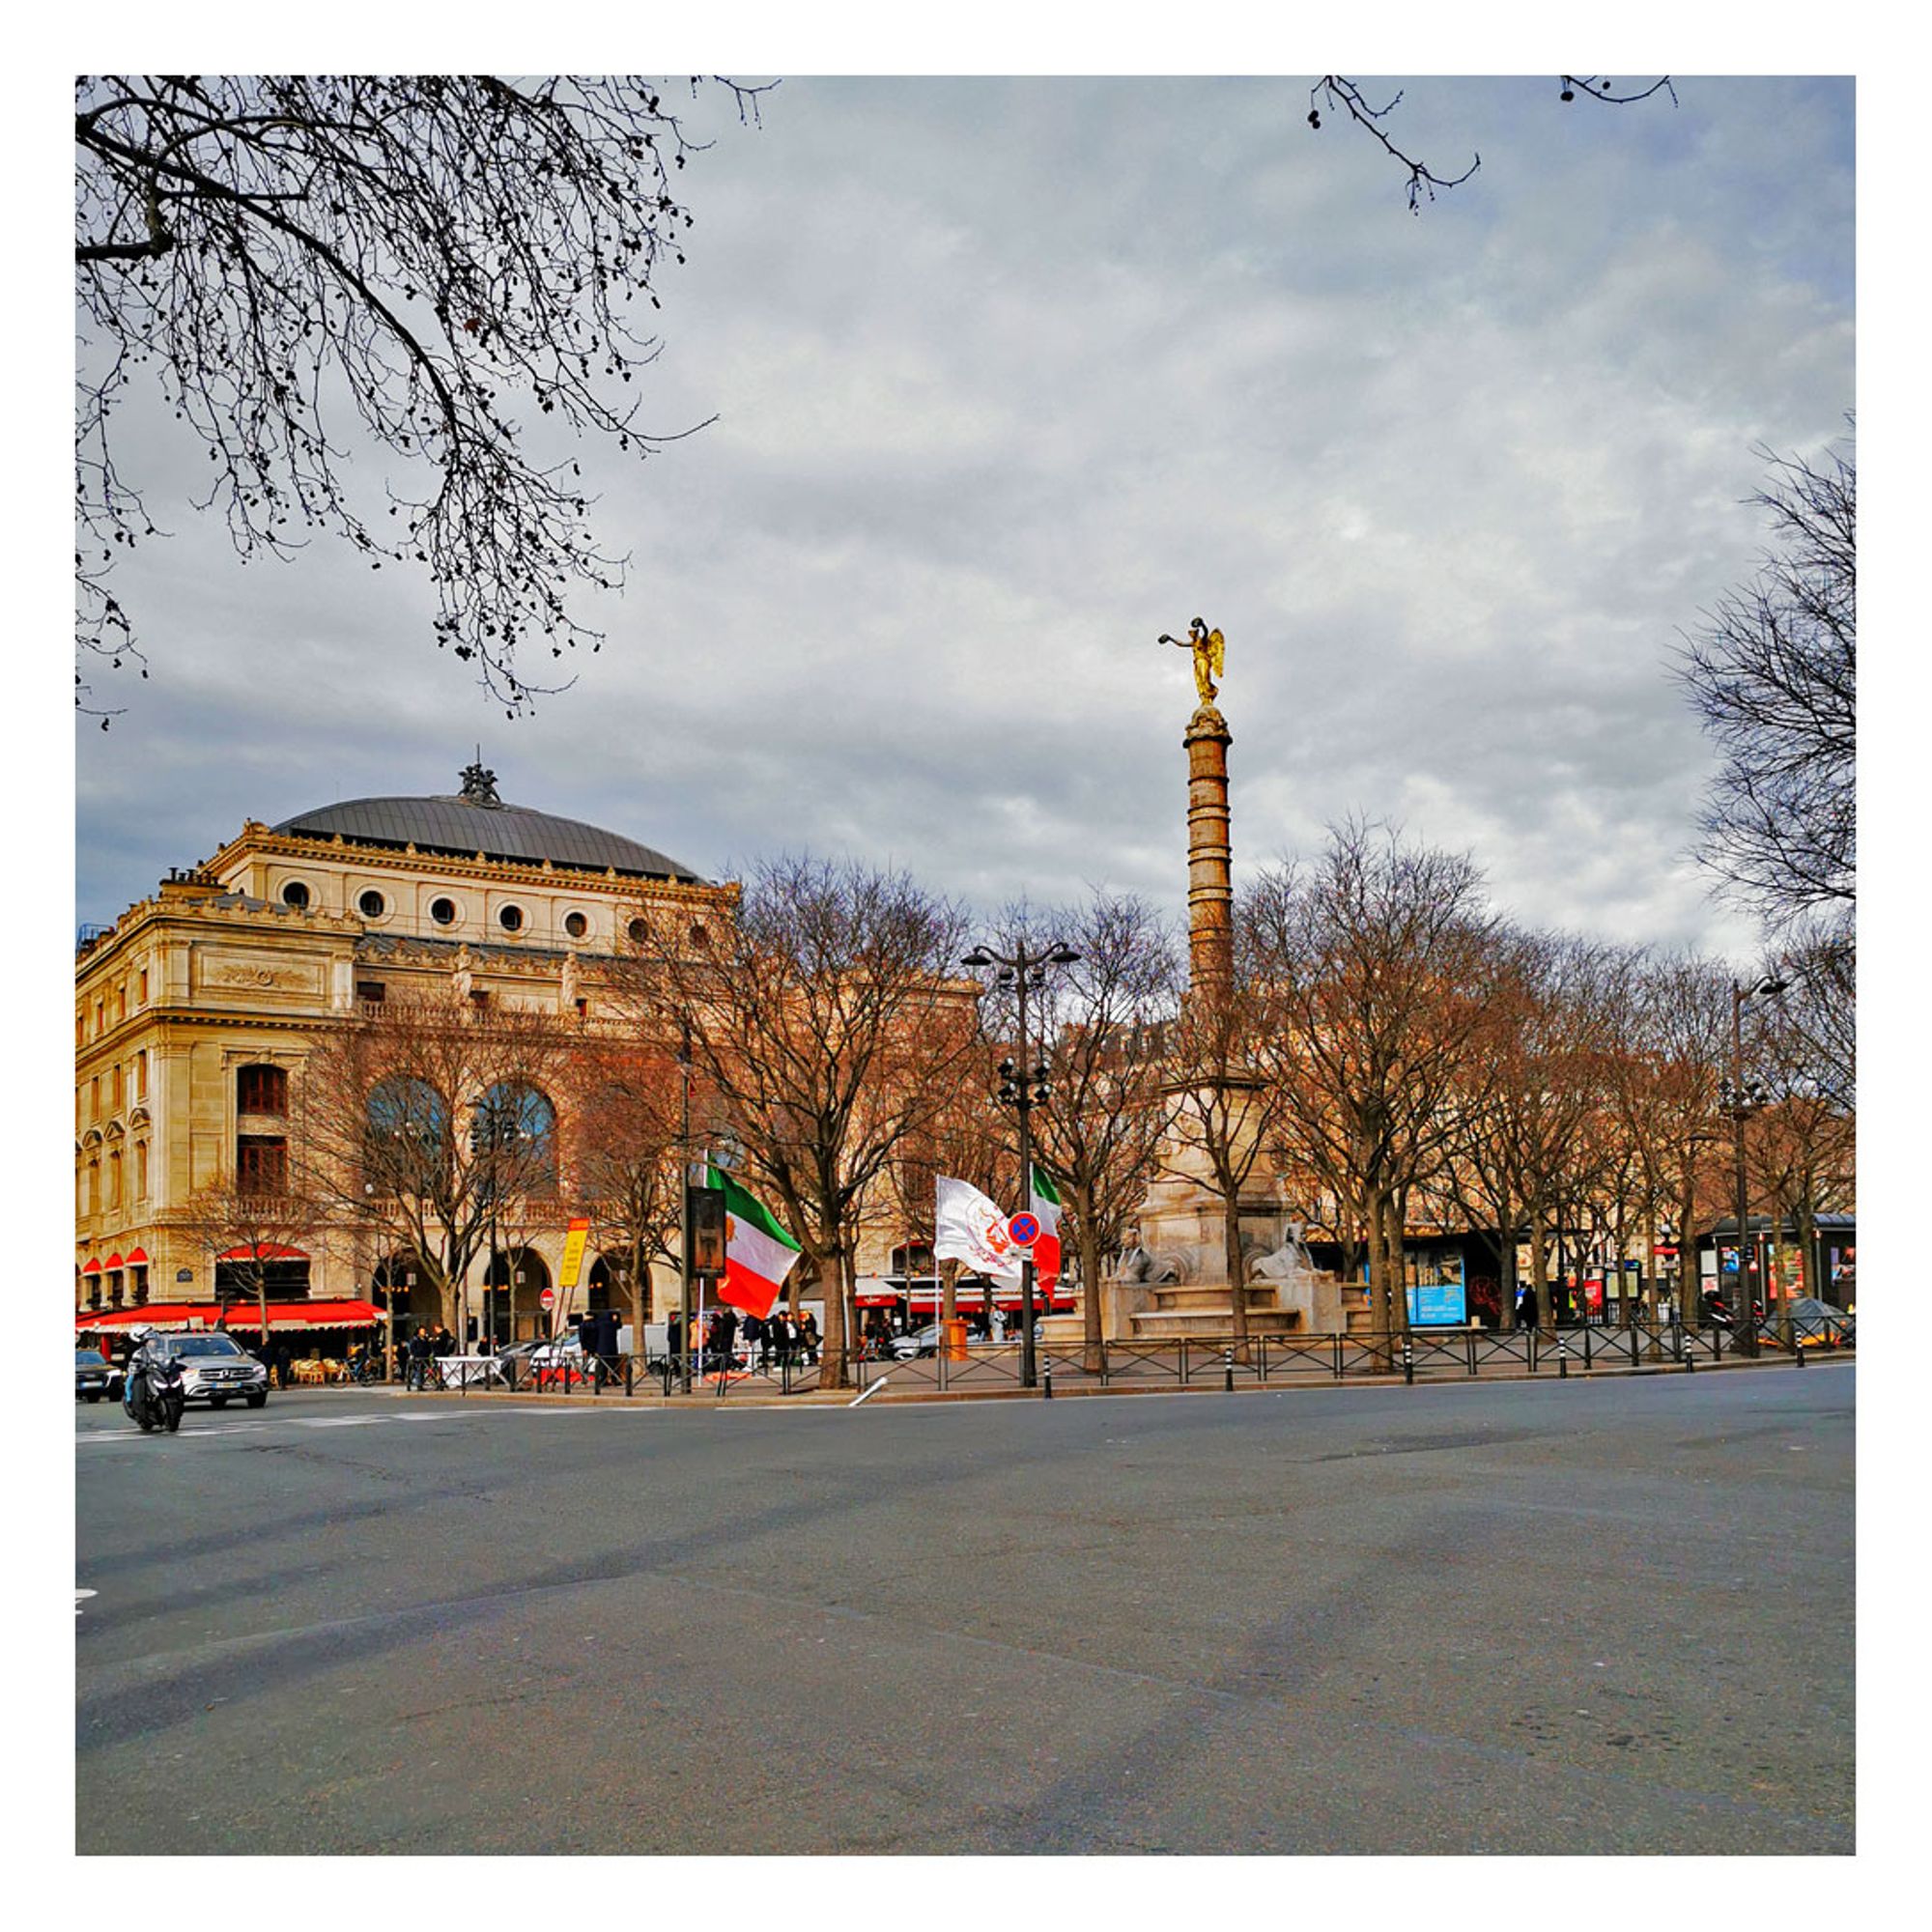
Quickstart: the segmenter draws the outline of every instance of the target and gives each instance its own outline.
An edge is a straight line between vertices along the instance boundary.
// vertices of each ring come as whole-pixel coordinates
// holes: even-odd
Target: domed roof
[[[327,838],[339,835],[348,841],[468,857],[477,854],[520,864],[552,866],[701,883],[701,876],[658,850],[595,826],[498,801],[493,774],[474,764],[465,770],[462,793],[454,796],[379,797],[343,801],[298,814],[271,828],[278,834]]]

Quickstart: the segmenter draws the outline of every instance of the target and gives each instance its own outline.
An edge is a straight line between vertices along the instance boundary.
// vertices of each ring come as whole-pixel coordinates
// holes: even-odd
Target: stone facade
[[[212,1297],[215,1259],[183,1228],[183,1206],[198,1189],[231,1184],[244,1163],[288,1158],[288,1094],[320,1026],[385,998],[439,985],[507,1008],[579,1014],[594,1024],[602,971],[641,919],[672,934],[731,914],[737,888],[704,881],[667,861],[660,874],[642,868],[659,855],[585,827],[502,808],[473,767],[462,797],[373,802],[397,809],[383,822],[407,831],[414,804],[445,838],[449,823],[475,827],[474,852],[422,849],[412,840],[327,835],[250,821],[208,862],[174,873],[105,930],[85,933],[77,950],[75,999],[75,1311]],[[368,1297],[380,1257],[367,1237],[315,1245],[290,1278],[315,1297]],[[564,1234],[561,1217],[529,1233],[520,1329],[533,1324],[537,1289],[557,1272]],[[573,859],[493,855],[493,844],[541,845],[546,825]],[[582,863],[603,841],[631,867]]]

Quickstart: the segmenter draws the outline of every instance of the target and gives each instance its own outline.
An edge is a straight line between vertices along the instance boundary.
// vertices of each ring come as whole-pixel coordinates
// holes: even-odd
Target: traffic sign
[[[1009,1235],[1016,1246],[1030,1249],[1037,1241],[1040,1232],[1040,1225],[1037,1216],[1027,1210],[1012,1215],[1008,1224]]]
[[[542,1289],[539,1297],[540,1305],[548,1313],[554,1305],[556,1297],[554,1288],[547,1286]]]

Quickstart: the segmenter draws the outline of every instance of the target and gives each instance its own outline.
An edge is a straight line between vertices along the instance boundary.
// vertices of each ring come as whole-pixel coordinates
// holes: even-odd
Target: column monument
[[[1187,1172],[1199,1155],[1177,1139],[1163,1148],[1163,1170],[1149,1186],[1136,1229],[1115,1279],[1103,1285],[1103,1332],[1147,1340],[1180,1335],[1219,1337],[1233,1332],[1234,1295],[1244,1296],[1248,1332],[1325,1332],[1343,1326],[1338,1288],[1332,1278],[1314,1271],[1272,1184],[1263,1181],[1240,1205],[1244,1247],[1251,1250],[1247,1281],[1228,1282],[1223,1203],[1213,1189]],[[1234,959],[1232,848],[1228,752],[1233,735],[1216,701],[1226,655],[1223,634],[1196,616],[1185,639],[1163,634],[1158,641],[1190,650],[1199,702],[1181,739],[1187,757],[1189,998],[1212,999],[1232,985]]]

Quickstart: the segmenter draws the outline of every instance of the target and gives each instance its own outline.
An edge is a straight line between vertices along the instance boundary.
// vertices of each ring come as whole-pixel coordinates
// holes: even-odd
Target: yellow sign
[[[590,1223],[586,1217],[570,1220],[561,1260],[558,1284],[565,1290],[573,1289],[578,1285]]]

